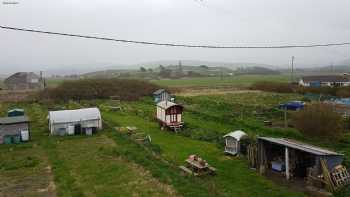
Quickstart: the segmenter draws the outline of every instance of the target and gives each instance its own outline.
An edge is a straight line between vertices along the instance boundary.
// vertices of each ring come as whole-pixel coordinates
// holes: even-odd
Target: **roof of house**
[[[153,92],[153,95],[158,95],[164,92],[165,91],[167,90],[164,89],[158,89],[157,91]]]
[[[11,112],[10,113],[15,111],[24,112],[24,109],[17,108],[13,109],[12,109],[7,112]]]
[[[167,109],[174,106],[178,106],[183,107],[181,105],[168,101],[162,101],[158,103],[157,106],[164,109]]]
[[[307,83],[312,82],[317,82],[315,81],[324,82],[350,82],[350,79],[348,77],[340,75],[319,75],[317,76],[306,76],[302,77],[302,80]]]
[[[4,117],[0,118],[0,124],[9,124],[24,123],[29,122],[29,118],[26,116],[15,116],[13,117]]]
[[[49,112],[49,116],[48,116],[50,123],[61,123],[76,122],[90,120],[97,120],[101,119],[101,115],[99,109],[97,108],[85,108],[83,109],[71,110],[51,111]]]
[[[239,141],[244,138],[248,137],[248,135],[244,132],[240,130],[236,130],[238,131],[234,131],[227,134],[223,136],[224,138],[228,137],[232,137],[236,139],[238,141]]]
[[[338,153],[325,149],[311,145],[307,144],[297,141],[289,139],[284,138],[280,138],[262,137],[258,137],[259,140],[262,140],[277,144],[291,148],[306,152],[316,155],[320,156],[339,155],[343,155],[339,153]]]

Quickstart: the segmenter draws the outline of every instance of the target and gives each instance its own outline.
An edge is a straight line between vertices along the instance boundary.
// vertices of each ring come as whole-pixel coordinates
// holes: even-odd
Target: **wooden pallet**
[[[332,175],[332,179],[335,184],[336,187],[341,187],[350,183],[350,176],[346,168],[345,167],[340,165],[341,166],[337,166],[331,174]]]

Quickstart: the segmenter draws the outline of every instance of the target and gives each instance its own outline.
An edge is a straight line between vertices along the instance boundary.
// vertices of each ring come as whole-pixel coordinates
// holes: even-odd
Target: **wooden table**
[[[207,164],[205,165],[200,164],[200,162],[198,161],[193,160],[189,159],[186,159],[187,168],[191,169],[193,173],[195,173],[199,175],[199,176],[207,174],[214,174],[216,171],[216,169]]]

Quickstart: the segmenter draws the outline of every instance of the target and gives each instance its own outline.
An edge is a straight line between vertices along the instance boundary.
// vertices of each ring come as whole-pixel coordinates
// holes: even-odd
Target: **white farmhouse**
[[[91,135],[101,129],[102,129],[102,121],[101,114],[98,108],[83,108],[85,109],[70,110],[54,111],[50,111],[48,116],[49,122],[49,127],[51,135],[67,135],[82,134]]]

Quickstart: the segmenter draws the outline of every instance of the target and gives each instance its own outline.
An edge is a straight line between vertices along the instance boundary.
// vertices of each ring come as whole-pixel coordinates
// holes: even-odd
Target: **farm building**
[[[169,101],[170,99],[170,94],[164,89],[160,89],[158,90],[153,93],[154,101],[156,103],[158,103],[162,101]]]
[[[238,130],[237,131],[231,132],[223,136],[223,137],[225,141],[225,153],[233,155],[239,154],[241,151],[242,150],[246,148],[242,146],[241,140],[247,139],[248,137],[248,136],[245,132]]]
[[[41,88],[43,84],[42,82],[42,78],[32,72],[19,72],[12,75],[3,81],[8,90],[30,90],[37,89]]]
[[[292,178],[299,178],[303,180],[310,177],[317,177],[322,174],[321,159],[326,160],[326,164],[329,171],[335,168],[336,166],[341,165],[344,155],[328,150],[300,142],[294,140],[283,138],[258,137],[258,149],[257,153],[258,161],[260,169],[271,170],[280,173],[288,179]]]
[[[156,107],[157,113],[156,111],[156,116],[158,120],[162,126],[163,127],[165,126],[170,128],[176,130],[182,127],[183,125],[182,118],[183,106],[169,101],[162,101],[158,103]]]
[[[50,111],[48,116],[49,122],[49,127],[51,135],[67,135],[82,134],[91,135],[101,129],[102,129],[102,120],[100,112],[98,108],[86,108],[84,109],[70,110],[54,111]]]
[[[29,121],[28,117],[24,116],[15,116],[13,117],[6,117],[0,118],[0,144],[6,144],[19,143],[22,141],[28,141],[30,138],[30,132]]]
[[[326,86],[330,87],[349,86],[350,84],[350,79],[348,76],[344,75],[323,75],[319,76],[306,76],[302,77],[299,81],[299,85],[307,87],[319,87]]]

